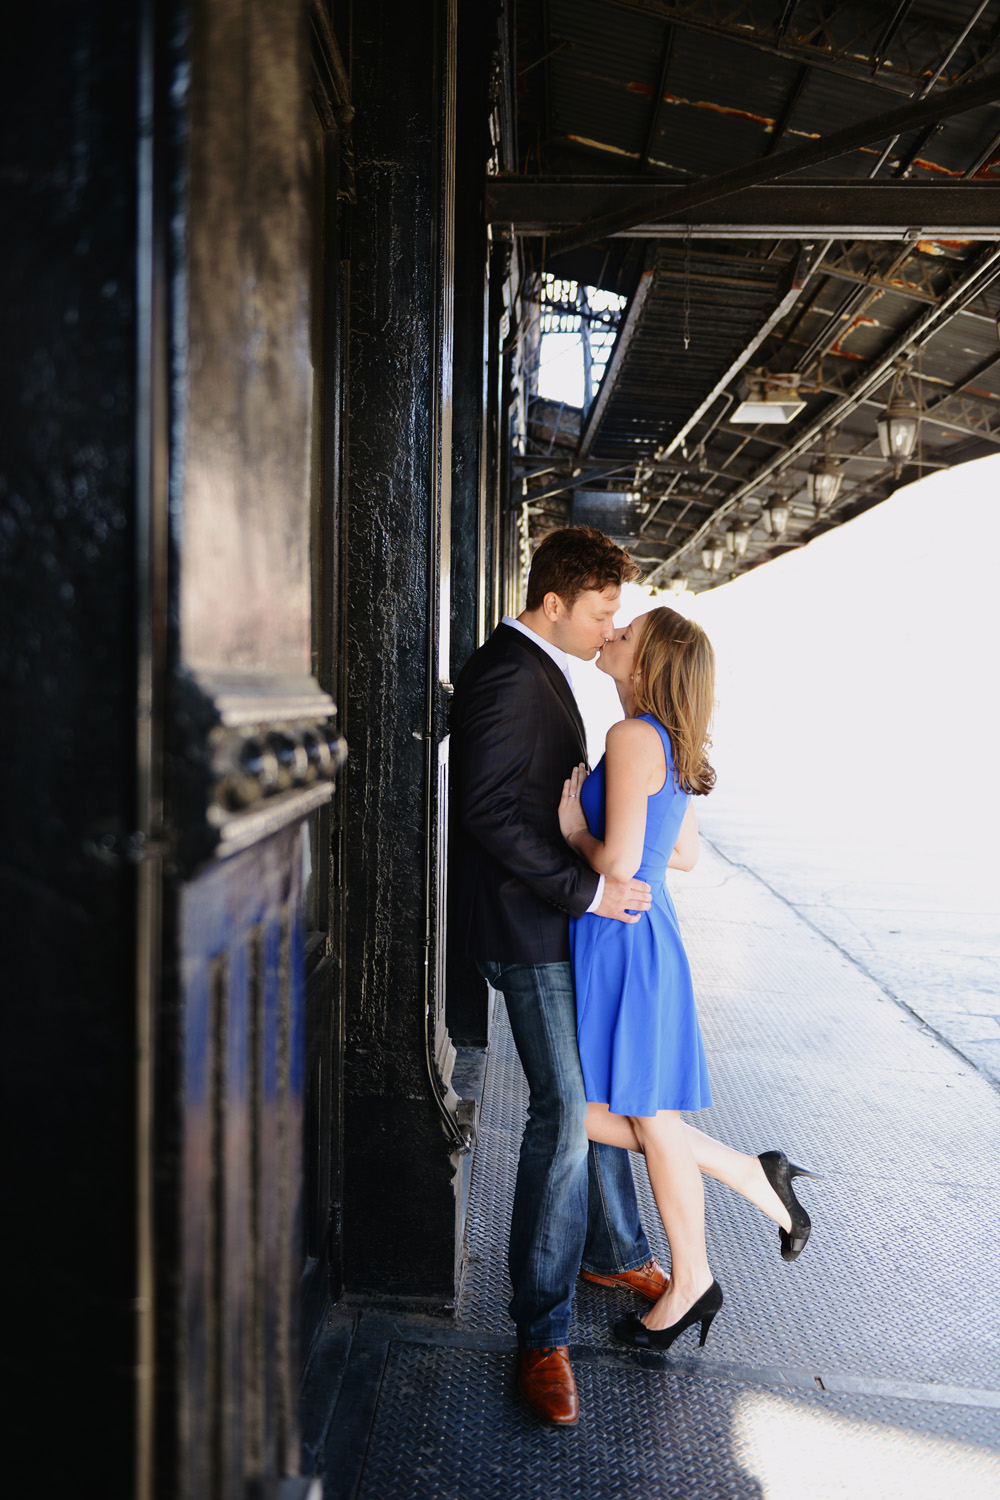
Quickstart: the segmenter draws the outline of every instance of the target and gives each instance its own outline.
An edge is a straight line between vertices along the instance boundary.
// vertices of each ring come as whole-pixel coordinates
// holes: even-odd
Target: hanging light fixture
[[[791,421],[804,409],[806,402],[799,394],[798,385],[799,377],[798,373],[775,374],[759,368],[749,375],[749,390],[747,396],[732,413],[729,419],[732,423],[765,424],[786,424]]]
[[[725,548],[720,538],[715,537],[708,537],[701,550],[702,563],[705,570],[711,572],[718,571],[722,564],[725,552]]]
[[[790,515],[790,505],[791,497],[797,487],[798,472],[786,468],[773,476],[774,496],[767,502],[762,504],[761,520],[768,533],[775,536],[781,536],[786,530]]]
[[[669,584],[670,590],[675,596],[679,596],[685,593],[687,589],[687,578],[682,573],[676,573],[671,578]]]
[[[726,543],[729,551],[740,558],[745,555],[751,536],[750,530],[745,520],[737,516],[734,526],[726,532]]]
[[[807,476],[807,485],[809,497],[817,513],[833,503],[839,493],[842,481],[841,464],[831,453],[831,433],[828,428],[824,440],[824,456],[813,464]]]
[[[892,462],[894,477],[899,478],[904,463],[912,456],[917,440],[921,411],[921,407],[909,373],[907,359],[901,358],[896,361],[896,368],[885,409],[877,420],[878,440],[883,457]],[[906,394],[907,384],[911,394]]]
[[[789,517],[789,506],[787,498],[779,494],[766,503],[762,511],[762,520],[767,531],[772,535],[781,536],[786,530]]]

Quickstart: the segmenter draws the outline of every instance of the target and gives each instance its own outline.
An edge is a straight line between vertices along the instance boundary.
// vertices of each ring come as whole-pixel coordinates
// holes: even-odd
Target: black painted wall
[[[3,924],[2,1093],[6,1108],[4,1198],[18,1207],[5,1216],[7,1316],[4,1338],[5,1391],[27,1404],[22,1418],[8,1408],[14,1463],[25,1463],[46,1491],[70,1470],[111,1496],[129,1493],[132,1465],[134,1214],[133,868],[125,858],[125,836],[134,826],[134,290],[136,109],[136,8],[126,0],[87,5],[55,0],[45,7],[18,7],[6,21],[2,60],[3,133],[0,148],[4,347],[0,371],[0,653],[3,828],[0,840],[0,920]]]

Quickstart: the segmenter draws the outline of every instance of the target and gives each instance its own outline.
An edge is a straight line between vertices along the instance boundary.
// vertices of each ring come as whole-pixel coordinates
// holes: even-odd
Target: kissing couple
[[[521,1395],[541,1419],[561,1426],[577,1422],[578,1398],[567,1347],[575,1279],[631,1291],[651,1305],[614,1323],[614,1336],[632,1346],[664,1350],[695,1324],[703,1344],[724,1297],[707,1260],[702,1173],[728,1184],[778,1224],[782,1258],[797,1259],[810,1233],[810,1219],[792,1190],[795,1175],[813,1176],[773,1149],[753,1156],[732,1149],[683,1121],[680,1112],[709,1108],[711,1093],[688,963],[665,877],[667,868],[691,870],[698,856],[698,834],[692,797],[709,793],[716,779],[707,757],[714,692],[714,653],[701,627],[668,608],[655,608],[619,631],[614,626],[622,585],[640,572],[625,550],[593,527],[574,526],[544,536],[531,561],[525,608],[517,618],[506,617],[463,669],[456,686],[452,717],[454,940],[503,999],[531,1096],[517,1170],[508,1252]],[[569,676],[568,657],[591,660],[600,653],[599,667],[616,685],[625,717],[608,732],[605,757],[588,775],[585,734]],[[642,1152],[672,1257],[669,1276],[654,1258],[640,1220],[628,1151]]]

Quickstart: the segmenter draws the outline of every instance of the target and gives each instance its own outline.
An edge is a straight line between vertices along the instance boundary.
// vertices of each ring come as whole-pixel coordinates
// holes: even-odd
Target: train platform
[[[465,1275],[453,1318],[431,1317],[346,1302],[338,1306],[306,1392],[306,1437],[329,1500],[781,1500],[936,1500],[953,1490],[967,1500],[994,1500],[1000,1489],[1000,1093],[986,1077],[769,886],[705,841],[697,871],[670,879],[693,969],[715,1100],[698,1125],[743,1150],[779,1149],[827,1175],[801,1189],[815,1229],[804,1255],[791,1266],[779,1259],[777,1227],[719,1184],[705,1183],[710,1261],[727,1298],[703,1351],[691,1332],[664,1355],[629,1351],[613,1341],[610,1324],[636,1303],[628,1295],[579,1284],[570,1346],[582,1404],[579,1425],[563,1430],[542,1426],[518,1399],[504,1251],[527,1093],[499,1000],[486,1073],[467,1224]],[[641,1159],[632,1158],[648,1236],[664,1264],[670,1261]]]

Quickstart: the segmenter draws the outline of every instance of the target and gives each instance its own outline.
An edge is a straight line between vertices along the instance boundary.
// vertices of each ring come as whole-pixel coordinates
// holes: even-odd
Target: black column
[[[344,1277],[348,1289],[448,1300],[453,1296],[457,1248],[454,1164],[428,1077],[425,1040],[428,981],[435,959],[426,895],[434,874],[428,858],[438,817],[438,748],[443,729],[438,688],[440,549],[437,528],[450,477],[450,315],[446,65],[448,0],[410,0],[405,4],[354,7],[352,83],[357,200],[352,222],[350,372],[350,470],[347,541],[347,697],[345,730],[351,750],[347,771]],[[432,1049],[440,1055],[442,1036],[431,1036]]]
[[[490,5],[462,7],[459,15],[457,101],[459,122],[456,151],[454,405],[452,516],[451,658],[453,679],[493,627],[489,574],[489,533],[486,506],[487,487],[488,311],[488,248],[484,206],[484,188],[490,153],[489,88],[497,21]],[[448,956],[447,1019],[455,1042],[482,1047],[488,1043],[487,987],[471,961],[452,951]]]

